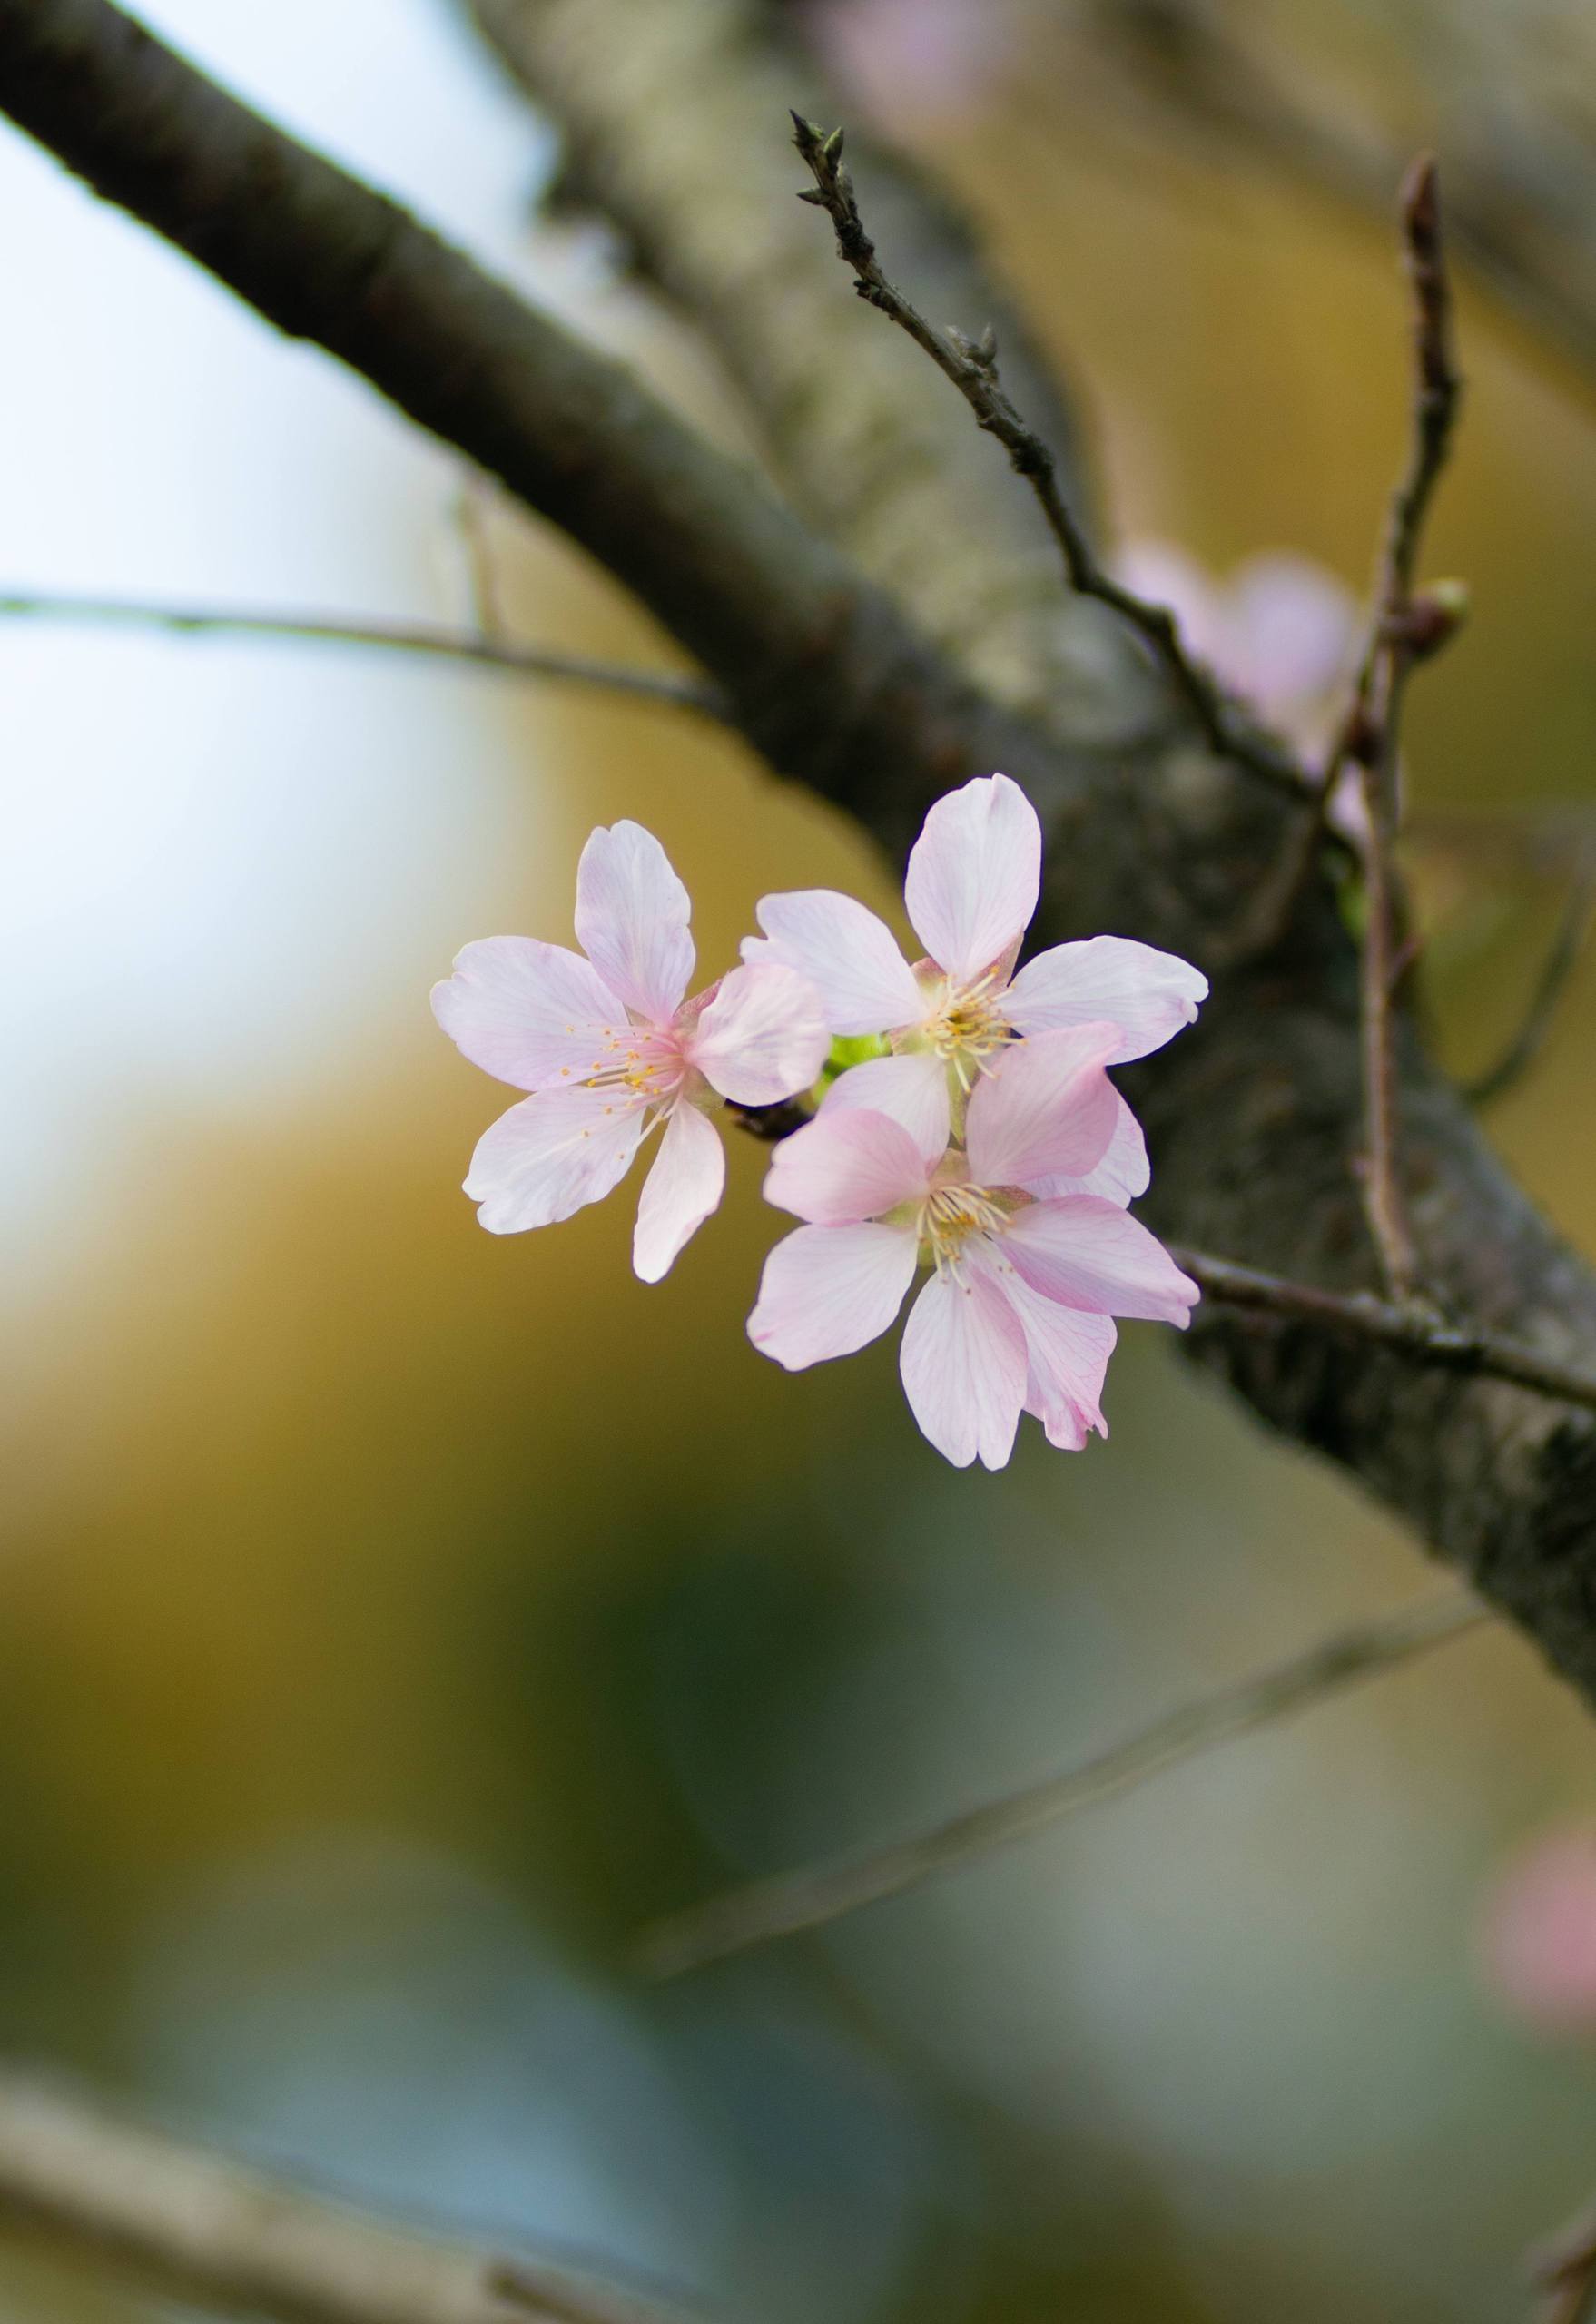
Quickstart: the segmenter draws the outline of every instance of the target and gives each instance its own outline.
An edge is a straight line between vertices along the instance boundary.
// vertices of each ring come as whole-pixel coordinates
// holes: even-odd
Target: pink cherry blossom
[[[1159,1318],[1184,1327],[1198,1290],[1119,1203],[1098,1195],[1049,1191],[1087,1180],[1115,1137],[1118,1100],[1104,1072],[1124,1039],[1118,1023],[1090,1022],[1019,1041],[985,1071],[969,1099],[964,1150],[932,1141],[923,1118],[825,1102],[817,1118],[775,1147],[765,1196],[805,1222],[771,1251],[748,1328],[754,1345],[789,1370],[853,1353],[889,1329],[922,1264],[933,1270],[908,1316],[899,1359],[905,1393],[923,1434],[956,1466],[1005,1464],[1022,1409],[1039,1416],[1052,1444],[1079,1451],[1089,1430],[1104,1431],[1099,1398],[1118,1316]]]
[[[513,1233],[560,1221],[612,1191],[648,1135],[663,1125],[661,1146],[643,1188],[634,1241],[634,1267],[643,1281],[657,1282],[722,1197],[725,1157],[710,1117],[726,1098],[745,1106],[775,1103],[810,1087],[820,1072],[830,1043],[817,996],[798,973],[776,962],[740,968],[690,1000],[685,998],[695,960],[687,894],[657,839],[627,820],[593,832],[579,860],[575,921],[581,953],[533,938],[499,936],[468,944],[431,996],[436,1019],[471,1062],[530,1095],[497,1120],[478,1143],[465,1187],[488,1232]]]
[[[907,914],[928,956],[911,968],[886,925],[862,904],[833,891],[813,890],[766,896],[755,909],[763,936],[744,940],[744,961],[785,964],[815,986],[833,1035],[886,1034],[893,1054],[856,1065],[840,1078],[832,1095],[844,1106],[886,1112],[904,1122],[939,1155],[958,1133],[965,1098],[980,1076],[1019,1038],[1105,1020],[1118,1029],[1108,1062],[1125,1062],[1156,1049],[1193,1019],[1208,987],[1201,972],[1175,956],[1118,936],[1101,936],[1049,948],[1014,974],[1014,962],[1040,892],[1041,831],[1035,812],[1016,783],[1001,773],[971,781],[934,803],[909,859],[905,887]],[[1078,1190],[1126,1202],[1148,1186],[1147,1157],[1135,1120],[1117,1099],[1112,1136],[1096,1169],[1083,1175]]]

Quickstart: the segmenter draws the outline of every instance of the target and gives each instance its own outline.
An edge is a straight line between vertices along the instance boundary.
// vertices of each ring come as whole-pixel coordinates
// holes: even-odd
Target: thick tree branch
[[[576,540],[657,613],[695,658],[714,666],[737,714],[777,765],[828,791],[876,766],[913,719],[938,767],[949,760],[942,723],[959,693],[886,602],[783,507],[744,467],[714,450],[616,364],[533,310],[391,202],[284,135],[195,72],[107,0],[0,0],[0,107],[95,186],[177,243],[286,333],[317,341]]]
[[[50,2083],[0,2071],[0,2237],[34,2243],[153,2293],[286,2324],[663,2324],[680,2312],[533,2256],[429,2237],[393,2219],[133,2123]]]
[[[452,632],[420,624],[373,621],[96,596],[71,592],[27,592],[0,591],[0,620],[14,618],[164,631],[184,635],[222,635],[354,646],[475,665],[503,673],[572,684],[725,719],[730,708],[717,687],[703,680],[610,664],[588,657],[513,645],[501,637]]]
[[[1327,891],[1312,885],[1278,944],[1237,960],[1236,928],[1301,811],[1218,762],[1158,697],[1139,653],[1099,608],[1062,598],[1047,536],[1025,497],[1007,492],[966,412],[911,347],[859,310],[864,337],[908,362],[911,424],[895,428],[884,372],[815,325],[820,296],[837,300],[836,267],[791,191],[791,166],[754,25],[722,0],[502,0],[535,49],[554,42],[561,114],[579,126],[586,181],[644,220],[655,251],[688,250],[671,286],[724,348],[803,504],[823,513],[891,598],[613,365],[537,316],[397,209],[247,113],[99,0],[0,0],[0,107],[290,330],[316,339],[606,563],[707,669],[770,763],[846,804],[889,849],[902,852],[933,794],[998,765],[1026,784],[1049,826],[1048,887],[1034,933],[1041,942],[1105,929],[1160,943],[1219,970],[1202,1028],[1128,1078],[1158,1163],[1151,1216],[1175,1241],[1246,1254],[1264,1270],[1351,1293],[1368,1288],[1366,1246],[1350,1169],[1360,1118],[1355,956]],[[1586,1415],[1323,1331],[1267,1332],[1222,1308],[1200,1309],[1189,1340],[1284,1433],[1333,1455],[1399,1509],[1596,1696],[1596,1426]],[[1406,1190],[1433,1285],[1449,1314],[1575,1368],[1596,1346],[1596,1283],[1512,1186],[1462,1105],[1400,1029]],[[974,317],[985,305],[966,245],[934,223],[921,239],[920,306]],[[1012,379],[1055,443],[1044,390]],[[901,173],[892,198],[908,221],[917,202]],[[730,287],[707,287],[717,251]]]
[[[1044,1830],[1090,1807],[1138,1787],[1190,1758],[1296,1713],[1390,1669],[1400,1667],[1478,1626],[1488,1615],[1471,1592],[1457,1588],[1322,1640],[1303,1652],[1179,1708],[1112,1747],[1030,1785],[986,1801],[896,1843],[762,1879],[655,1925],[638,1940],[641,1964],[654,1975],[672,1976],[763,1945],[817,1928]]]

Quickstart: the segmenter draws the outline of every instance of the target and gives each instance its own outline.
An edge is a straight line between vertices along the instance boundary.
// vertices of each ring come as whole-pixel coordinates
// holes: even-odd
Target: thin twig
[[[1461,1586],[1322,1640],[1307,1650],[1168,1713],[1114,1747],[1020,1789],[975,1807],[890,1846],[867,1850],[755,1882],[652,1926],[637,1945],[638,1959],[655,1976],[671,1976],[830,1923],[866,1905],[897,1896],[995,1848],[1026,1838],[1094,1804],[1138,1786],[1179,1762],[1307,1707],[1456,1638],[1487,1620],[1487,1610]]]
[[[1343,1295],[1276,1276],[1207,1255],[1176,1248],[1176,1262],[1200,1285],[1206,1301],[1308,1323],[1385,1347],[1428,1366],[1503,1382],[1556,1400],[1596,1411],[1596,1374],[1562,1364],[1521,1343],[1446,1320],[1424,1303],[1396,1304],[1364,1294]]]
[[[489,534],[486,497],[478,480],[468,474],[456,495],[453,513],[464,556],[475,633],[482,642],[502,645],[510,635],[500,599],[497,570]]]
[[[1400,891],[1394,856],[1400,821],[1400,733],[1406,684],[1413,669],[1456,625],[1443,606],[1415,603],[1414,582],[1425,519],[1450,448],[1462,389],[1453,353],[1452,305],[1442,237],[1435,162],[1424,155],[1412,168],[1403,189],[1401,215],[1413,310],[1414,374],[1412,438],[1408,460],[1392,498],[1380,564],[1374,619],[1349,713],[1321,785],[1325,809],[1344,765],[1356,767],[1365,810],[1364,856],[1364,917],[1360,980],[1364,1130],[1360,1176],[1365,1212],[1391,1298],[1405,1302],[1416,1288],[1417,1265],[1400,1185],[1394,1008],[1400,975]]]
[[[1060,489],[1053,450],[1020,417],[1000,382],[995,336],[990,328],[976,340],[955,330],[937,331],[886,276],[861,216],[850,171],[842,159],[843,132],[826,133],[794,112],[794,144],[816,182],[797,198],[824,209],[833,226],[839,256],[853,270],[858,294],[906,332],[965,398],[980,427],[1001,442],[1015,470],[1030,487],[1060,553],[1070,588],[1109,607],[1137,630],[1183,698],[1210,748],[1299,798],[1310,781],[1284,751],[1240,730],[1214,679],[1185,650],[1174,614],[1123,587],[1101,565]]]
[[[678,2311],[540,2258],[438,2239],[406,2223],[127,2121],[54,2083],[0,2071],[0,2238],[25,2240],[182,2303],[277,2319],[280,2324],[660,2324]]]
[[[1582,954],[1596,916],[1596,853],[1589,853],[1572,879],[1560,920],[1520,1024],[1495,1062],[1461,1086],[1464,1098],[1474,1107],[1486,1107],[1508,1092],[1532,1068],[1552,1031],[1563,994]]]
[[[469,663],[513,675],[581,684],[724,719],[730,714],[720,690],[704,680],[629,667],[417,624],[354,620],[245,609],[225,609],[102,597],[74,593],[7,591],[0,595],[0,616],[163,629],[182,635],[232,635],[372,648]]]

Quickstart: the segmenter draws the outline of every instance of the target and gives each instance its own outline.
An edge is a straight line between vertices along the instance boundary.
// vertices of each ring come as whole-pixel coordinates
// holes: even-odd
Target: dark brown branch
[[[1031,488],[1059,552],[1070,589],[1116,612],[1140,636],[1176,689],[1210,748],[1296,796],[1308,788],[1307,779],[1283,751],[1239,730],[1211,675],[1187,654],[1171,609],[1144,600],[1115,580],[1101,564],[1061,490],[1054,454],[1046,440],[1023,421],[1000,380],[995,334],[990,328],[976,340],[953,329],[938,332],[886,275],[861,216],[851,172],[842,159],[843,131],[826,133],[793,112],[793,143],[816,182],[798,198],[824,208],[833,226],[838,254],[855,274],[857,293],[911,338],[964,398],[980,427],[1001,443],[1015,471]]]
[[[0,2071],[0,2238],[34,2244],[152,2294],[293,2324],[663,2324],[678,2311],[534,2256],[426,2236],[403,2222],[128,2122],[54,2083]]]
[[[1448,455],[1462,389],[1452,346],[1452,304],[1442,236],[1435,163],[1424,156],[1414,166],[1403,189],[1401,213],[1413,310],[1414,359],[1413,428],[1408,461],[1392,498],[1375,594],[1374,619],[1347,723],[1321,786],[1326,805],[1344,763],[1356,766],[1364,806],[1364,926],[1360,966],[1364,1132],[1361,1173],[1365,1209],[1389,1294],[1398,1302],[1410,1298],[1415,1285],[1416,1261],[1401,1184],[1394,1010],[1404,960],[1395,848],[1400,822],[1400,736],[1406,683],[1417,661],[1440,640],[1443,617],[1415,606],[1414,582],[1425,519]]]
[[[162,630],[186,635],[221,635],[355,646],[471,664],[507,674],[575,684],[726,720],[730,707],[718,688],[702,680],[610,664],[589,657],[517,645],[485,635],[457,633],[412,623],[371,621],[101,597],[74,593],[6,591],[0,594],[0,616]]]
[[[1476,1108],[1487,1107],[1513,1088],[1536,1062],[1553,1028],[1564,993],[1583,952],[1596,915],[1596,854],[1587,846],[1585,862],[1576,872],[1522,1019],[1497,1060],[1462,1086],[1464,1096]]]
[[[1590,1410],[1596,1410],[1596,1374],[1563,1364],[1511,1339],[1445,1320],[1422,1303],[1391,1304],[1365,1293],[1344,1295],[1288,1280],[1201,1253],[1177,1249],[1177,1263],[1201,1285],[1205,1299],[1231,1307],[1310,1324],[1396,1352],[1431,1368],[1495,1380]]]
[[[1453,1589],[1320,1640],[1305,1651],[1167,1713],[1120,1743],[1030,1786],[978,1805],[890,1846],[869,1849],[750,1884],[655,1925],[640,1938],[636,1950],[642,1965],[655,1976],[673,1976],[779,1939],[811,1931],[1045,1829],[1089,1807],[1127,1792],[1192,1757],[1304,1709],[1463,1635],[1488,1618],[1470,1591]]]

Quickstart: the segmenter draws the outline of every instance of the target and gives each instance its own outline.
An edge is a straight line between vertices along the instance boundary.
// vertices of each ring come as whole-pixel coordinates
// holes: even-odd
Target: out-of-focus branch
[[[1387,12],[1381,33],[1407,46],[1424,117],[1394,124],[1389,71],[1376,98],[1303,54],[1299,20],[1263,8],[1218,7],[1210,0],[1088,0],[1059,17],[1050,84],[1096,133],[1123,135],[1128,125],[1165,158],[1180,143],[1206,142],[1228,169],[1240,158],[1372,213],[1384,213],[1391,186],[1416,142],[1433,143],[1448,156],[1448,226],[1460,261],[1511,311],[1589,367],[1596,362],[1596,135],[1579,47],[1591,54],[1590,15],[1581,0],[1566,0],[1560,23],[1544,9],[1456,7]]]
[[[1521,1022],[1495,1062],[1461,1086],[1469,1102],[1478,1108],[1487,1107],[1510,1091],[1532,1069],[1552,1029],[1563,995],[1583,953],[1596,914],[1596,850],[1587,841],[1584,862],[1575,872],[1563,908]]]
[[[1210,748],[1296,795],[1308,788],[1306,778],[1284,752],[1240,731],[1210,675],[1187,654],[1172,611],[1142,599],[1118,582],[1101,563],[1060,487],[1056,458],[1045,438],[1023,420],[1000,380],[996,336],[990,327],[976,340],[952,329],[937,331],[886,275],[860,212],[851,172],[842,159],[843,131],[826,133],[794,112],[794,144],[815,181],[799,198],[824,208],[832,222],[839,257],[854,271],[858,295],[907,334],[963,397],[980,427],[1001,443],[1015,471],[1030,486],[1058,548],[1070,589],[1109,608],[1136,631],[1180,695]]]
[[[1545,2296],[1537,2311],[1537,2324],[1590,2324],[1596,2309],[1596,2210],[1588,2207],[1579,2217],[1528,2256],[1527,2270],[1532,2282]]]
[[[1488,1613],[1471,1592],[1456,1588],[1322,1640],[1307,1650],[1168,1713],[1118,1745],[1019,1790],[982,1803],[892,1846],[866,1850],[750,1884],[645,1930],[635,1947],[642,1965],[655,1976],[672,1976],[773,1941],[820,1927],[1057,1824],[1069,1817],[1140,1785],[1187,1758],[1291,1715],[1420,1656],[1482,1624]]]
[[[1414,582],[1425,519],[1449,451],[1462,388],[1452,345],[1452,307],[1443,245],[1434,162],[1424,156],[1413,167],[1404,186],[1401,211],[1413,307],[1414,368],[1412,438],[1408,460],[1392,498],[1375,594],[1374,617],[1346,725],[1323,778],[1322,797],[1327,802],[1345,763],[1357,768],[1364,805],[1364,917],[1360,980],[1364,1124],[1361,1174],[1365,1209],[1390,1295],[1405,1302],[1414,1290],[1416,1262],[1401,1186],[1393,1009],[1404,957],[1399,932],[1400,893],[1394,857],[1400,820],[1399,763],[1402,714],[1407,682],[1416,663],[1435,644],[1444,615],[1425,622],[1414,600]]]
[[[470,664],[511,675],[575,684],[726,720],[731,708],[718,688],[704,680],[619,665],[584,656],[517,645],[488,635],[451,632],[424,625],[171,604],[65,593],[0,591],[0,617],[162,630],[186,635],[231,635],[369,648]]]
[[[68,2260],[125,2279],[142,2291],[293,2324],[663,2324],[681,2312],[533,2256],[433,2239],[389,2218],[129,2122],[64,2089],[13,2072],[0,2072],[0,2239],[39,2244]]]

